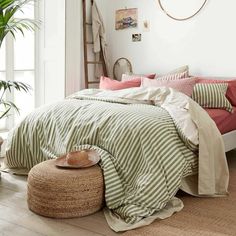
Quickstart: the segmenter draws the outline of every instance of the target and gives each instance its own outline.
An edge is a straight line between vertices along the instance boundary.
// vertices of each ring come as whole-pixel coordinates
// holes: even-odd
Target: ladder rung
[[[92,42],[86,42],[86,44],[95,44]]]
[[[87,64],[103,64],[103,62],[101,61],[87,61]]]
[[[95,84],[100,83],[100,81],[88,81],[88,84]]]
[[[89,26],[92,26],[92,23],[90,23],[86,22],[85,24]]]

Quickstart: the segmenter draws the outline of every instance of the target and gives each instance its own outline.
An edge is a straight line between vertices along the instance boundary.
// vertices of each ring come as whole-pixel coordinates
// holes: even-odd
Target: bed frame
[[[223,135],[222,135],[225,146],[225,152],[227,152],[231,150],[236,149],[236,130],[229,132]]]

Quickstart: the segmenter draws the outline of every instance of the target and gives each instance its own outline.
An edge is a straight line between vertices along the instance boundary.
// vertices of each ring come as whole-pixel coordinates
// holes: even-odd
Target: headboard
[[[207,79],[218,80],[236,80],[236,77],[226,77],[212,76],[192,76],[195,77],[203,79]]]

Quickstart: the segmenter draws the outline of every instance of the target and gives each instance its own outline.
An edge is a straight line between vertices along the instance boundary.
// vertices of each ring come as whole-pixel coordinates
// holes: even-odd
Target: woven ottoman
[[[50,160],[41,163],[32,168],[28,176],[28,205],[29,209],[38,214],[43,216],[55,218],[71,218],[85,216],[97,212],[102,208],[104,199],[104,185],[102,171],[98,165],[89,168],[79,169],[63,169],[55,166],[55,160]]]

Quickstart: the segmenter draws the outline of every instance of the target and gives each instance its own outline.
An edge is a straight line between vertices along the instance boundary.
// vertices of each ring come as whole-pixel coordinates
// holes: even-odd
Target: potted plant
[[[35,2],[35,0],[1,0],[0,3],[0,49],[4,39],[9,33],[13,35],[14,39],[15,38],[15,34],[16,32],[20,32],[24,35],[24,30],[29,30],[33,31],[38,24],[39,23],[35,20],[27,18],[15,18],[15,14],[19,12],[24,13],[24,7],[29,4]]]
[[[29,4],[34,2],[34,0],[0,0],[0,51],[3,41],[8,34],[11,34],[15,39],[17,31],[23,34],[27,30],[34,30],[38,23],[36,20],[25,18],[21,18],[19,19],[15,17],[16,13],[21,12],[21,14],[24,13],[24,7]],[[0,119],[1,119],[9,115],[11,110],[15,110],[19,113],[19,110],[15,104],[11,101],[7,100],[5,95],[7,92],[11,93],[13,89],[20,91],[28,92],[31,89],[28,85],[21,82],[13,81],[5,81],[0,79]]]
[[[29,30],[33,31],[38,24],[39,23],[35,20],[27,18],[21,18],[19,19],[14,16],[19,12],[24,13],[24,7],[29,4],[35,2],[35,0],[1,0],[0,3],[0,51],[3,41],[8,34],[11,34],[15,38],[16,33],[19,32],[23,34],[25,30]],[[28,85],[21,82],[13,81],[6,81],[0,80],[0,106],[5,108],[4,110],[0,109],[0,119],[8,115],[9,111],[12,109],[19,111],[15,104],[11,102],[4,99],[4,96],[7,91],[10,92],[14,89],[22,91],[28,92],[30,88]]]

